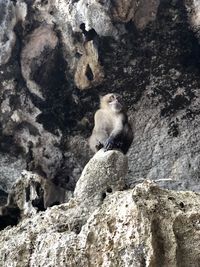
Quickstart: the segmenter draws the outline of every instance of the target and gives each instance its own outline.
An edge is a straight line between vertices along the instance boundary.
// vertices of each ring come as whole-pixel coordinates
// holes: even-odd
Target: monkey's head
[[[101,104],[101,108],[106,109],[104,108],[108,108],[113,111],[111,112],[117,113],[123,111],[124,107],[123,101],[120,95],[118,94],[113,94],[111,93],[106,95],[102,97],[101,98],[100,102]]]

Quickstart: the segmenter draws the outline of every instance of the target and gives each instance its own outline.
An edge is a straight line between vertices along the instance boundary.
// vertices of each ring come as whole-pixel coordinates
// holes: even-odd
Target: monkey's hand
[[[105,142],[104,146],[104,150],[106,151],[111,150],[113,149],[115,145],[115,141],[113,137],[109,137]]]
[[[95,146],[97,150],[99,150],[105,146],[99,141],[96,146]]]

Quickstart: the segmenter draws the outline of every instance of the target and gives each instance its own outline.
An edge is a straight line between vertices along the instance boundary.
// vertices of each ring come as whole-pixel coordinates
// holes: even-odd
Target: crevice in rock
[[[155,259],[154,266],[164,266],[165,262],[165,252],[164,241],[162,233],[160,227],[160,223],[159,219],[155,218],[152,222],[151,225],[152,239],[152,243],[154,254],[155,255],[154,258]]]
[[[91,69],[89,64],[88,64],[86,69],[86,73],[85,74],[88,80],[91,81],[94,79],[93,73]]]

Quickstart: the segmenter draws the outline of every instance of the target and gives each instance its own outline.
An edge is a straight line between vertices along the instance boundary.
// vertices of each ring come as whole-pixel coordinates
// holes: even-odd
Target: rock
[[[18,221],[23,219],[27,217],[31,217],[40,211],[44,211],[48,207],[62,203],[69,200],[66,193],[65,189],[55,185],[55,184],[41,176],[27,171],[23,171],[21,177],[15,182],[10,191],[8,197],[7,204],[1,207],[0,208],[0,229],[2,229],[9,225],[15,225]]]
[[[74,193],[75,198],[82,203],[86,203],[88,206],[92,205],[92,207],[99,206],[102,202],[104,198],[106,198],[107,194],[120,190],[124,190],[125,186],[124,178],[127,172],[128,166],[127,157],[120,152],[116,151],[109,151],[105,152],[102,148],[101,150],[97,152],[84,168],[83,172],[76,185]]]
[[[7,193],[9,193],[14,183],[20,175],[22,171],[26,166],[25,160],[19,157],[13,156],[6,154],[0,153],[0,176],[1,178],[0,189]]]
[[[150,0],[152,1],[144,0],[138,0],[140,1],[134,0],[124,0],[119,2],[115,0],[113,1],[112,2],[111,10],[114,20],[115,21],[126,22],[130,22],[130,21],[134,22],[136,27],[139,29],[143,29],[145,28],[147,24],[156,19],[157,10],[160,3],[160,0]]]
[[[65,199],[65,190],[55,185],[55,184],[41,176],[27,171],[23,171],[21,176],[16,182],[12,189],[11,193],[13,201],[14,201],[21,211],[21,215],[22,217],[34,215],[39,211],[43,211],[48,207],[58,204],[63,203]]]
[[[46,64],[49,65],[49,60],[52,56],[53,51],[58,43],[58,39],[55,33],[50,25],[46,25],[36,28],[31,34],[27,36],[27,40],[21,54],[21,64],[22,74],[31,93],[33,93],[44,100],[44,97],[41,91],[40,87],[34,80],[36,74],[40,72],[41,67]],[[47,74],[45,72],[40,74],[44,75]],[[50,57],[47,55],[51,55]]]
[[[128,153],[130,173],[127,176],[127,182],[129,185],[134,184],[138,179],[145,178],[151,179],[153,180],[162,179],[162,185],[166,188],[178,190],[192,190],[199,191],[200,189],[199,185],[197,182],[199,175],[199,153],[197,147],[199,147],[199,120],[198,116],[192,119],[185,117],[187,116],[184,110],[177,112],[173,119],[165,118],[160,119],[160,109],[154,103],[150,103],[145,96],[141,101],[134,115],[134,122],[135,134],[133,143]],[[190,107],[195,110],[199,104],[199,96],[191,103]],[[189,96],[183,96],[187,98]]]
[[[76,86],[80,89],[87,89],[91,87],[102,83],[104,77],[104,73],[103,68],[100,63],[99,60],[98,48],[95,44],[94,41],[89,41],[84,44],[84,48],[83,53],[77,65],[77,69],[76,70],[74,79],[75,79]]]
[[[10,58],[12,51],[13,48],[15,44],[16,38],[16,36],[14,32],[14,28],[16,24],[20,21],[24,21],[27,14],[27,8],[26,3],[19,1],[18,0],[15,6],[12,1],[8,0],[1,0],[0,3],[0,18],[1,16],[0,23],[0,44],[1,48],[0,59],[0,65],[6,64]]]
[[[189,22],[192,28],[197,35],[199,39],[200,35],[199,37],[200,18],[200,3],[198,1],[192,0],[186,0],[185,3],[188,14]]]
[[[13,266],[17,265],[24,266],[46,266],[50,265],[63,266],[90,266],[94,264],[97,266],[164,266],[168,267],[183,266],[195,266],[199,259],[199,213],[200,195],[192,192],[176,192],[161,189],[151,182],[146,181],[132,190],[117,192],[110,194],[109,197],[105,198],[103,204],[92,213],[89,217],[79,233],[70,230],[67,225],[70,219],[73,215],[70,210],[76,207],[75,202],[53,207],[44,212],[38,214],[33,218],[25,220],[15,227],[2,231],[0,238],[1,245],[0,250],[1,259],[5,266]]]
[[[97,207],[102,204],[107,195],[118,190],[124,189],[125,185],[124,180],[127,170],[127,158],[121,152],[115,151],[111,151],[105,152],[101,150],[93,157],[85,167],[83,172],[76,186],[74,193],[75,201],[80,204],[75,212],[82,214],[84,210],[87,210],[87,214],[80,216],[80,220],[75,222],[72,220],[69,224],[71,228],[80,228],[83,223],[86,215]],[[0,208],[0,218],[4,221],[0,226],[1,229],[10,224],[15,224],[26,217],[31,217],[40,211],[44,211],[48,207],[69,201],[72,196],[71,192],[66,190],[53,182],[46,179],[40,175],[27,171],[23,171],[21,177],[16,181],[11,190],[8,197],[8,201],[6,205]],[[13,209],[17,209],[16,217],[13,213]]]

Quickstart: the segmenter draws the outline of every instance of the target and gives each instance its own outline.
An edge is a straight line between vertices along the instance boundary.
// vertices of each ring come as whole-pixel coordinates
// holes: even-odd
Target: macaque
[[[91,150],[95,153],[102,148],[104,148],[104,151],[115,149],[119,149],[125,154],[126,154],[132,142],[133,138],[133,134],[132,129],[129,123],[124,104],[120,95],[111,93],[102,97],[100,101],[100,109],[95,113],[94,122],[95,123],[92,134],[89,139],[89,143]]]

